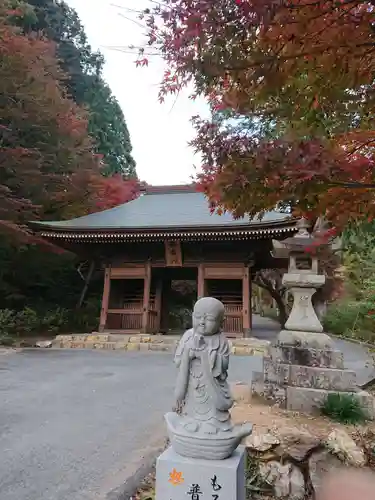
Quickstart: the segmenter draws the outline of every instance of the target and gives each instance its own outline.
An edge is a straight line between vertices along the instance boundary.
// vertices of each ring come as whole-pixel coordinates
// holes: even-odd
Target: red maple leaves
[[[375,183],[374,156],[375,133],[373,113],[373,75],[375,70],[374,35],[375,11],[371,3],[351,0],[315,2],[308,0],[291,0],[287,3],[270,0],[188,0],[166,0],[146,16],[149,30],[149,45],[159,49],[168,64],[160,92],[161,101],[167,93],[175,93],[190,82],[194,83],[194,95],[203,94],[208,100],[215,115],[213,120],[195,120],[197,135],[192,145],[202,154],[202,168],[198,179],[215,207],[231,210],[236,216],[270,209],[279,204],[290,206],[301,213],[323,214],[341,228],[349,219],[373,218],[375,214],[372,187]]]
[[[0,182],[0,225],[2,231],[13,231],[27,236],[26,223],[40,218],[52,220],[77,216],[126,201],[136,195],[135,183],[128,184],[121,179],[105,179],[100,176],[102,158],[94,153],[94,146],[88,132],[86,112],[69,99],[61,83],[64,78],[55,55],[55,47],[53,43],[34,34],[25,35],[9,22],[9,16],[19,12],[9,9],[6,0],[0,7],[0,162],[1,171]]]
[[[127,202],[133,200],[138,197],[140,190],[139,180],[135,179],[124,179],[119,173],[110,177],[96,176],[91,180],[95,195],[94,200],[96,210],[105,210]]]
[[[145,67],[143,66],[148,66],[149,63],[148,58],[144,58],[146,57],[138,59],[135,62],[135,63],[138,68],[138,66]]]

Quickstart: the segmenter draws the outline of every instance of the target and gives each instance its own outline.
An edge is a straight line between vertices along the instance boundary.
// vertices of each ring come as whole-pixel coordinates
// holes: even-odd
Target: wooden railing
[[[156,311],[154,310],[150,310],[148,316],[148,331],[151,333],[156,333],[156,332],[158,328],[157,321],[158,315]]]
[[[229,304],[227,303],[223,305],[225,305],[225,308],[226,314],[233,315],[242,315],[242,304]]]
[[[144,313],[143,308],[143,290],[139,290],[125,293],[119,297],[119,300],[114,300],[108,310],[107,316],[106,329],[137,333],[142,331]],[[237,287],[225,289],[225,285],[217,286],[215,282],[217,280],[212,280],[211,285],[210,294],[216,297],[224,303],[225,309],[224,332],[230,337],[239,336],[243,336],[243,317],[242,294],[242,288]],[[147,331],[151,333],[156,333],[159,327],[161,311],[156,311],[156,290],[151,290],[147,322]]]
[[[143,301],[136,297],[128,298],[121,308],[116,308],[108,309],[106,329],[109,330],[119,330],[139,332],[142,330],[143,306]],[[147,331],[154,332],[157,330],[157,314],[155,302],[155,297],[151,296],[150,300]]]
[[[230,336],[241,335],[243,331],[243,323],[242,308],[242,304],[234,303],[228,303],[230,304],[224,302],[225,310],[225,316],[223,328],[225,333]]]
[[[240,336],[243,334],[243,315],[242,296],[237,295],[235,292],[230,293],[217,293],[216,296],[224,303],[225,309],[225,316],[223,328],[224,331],[229,337]]]
[[[142,317],[143,313],[142,310],[136,309],[112,309],[108,311],[107,316],[107,320],[106,329],[111,330],[119,330],[140,331],[142,328]]]

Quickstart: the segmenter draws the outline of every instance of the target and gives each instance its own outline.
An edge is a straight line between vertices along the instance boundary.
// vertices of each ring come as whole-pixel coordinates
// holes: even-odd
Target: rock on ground
[[[356,441],[361,442],[356,437],[359,428],[337,424],[323,417],[316,417],[312,418],[295,412],[290,412],[253,401],[252,405],[239,405],[233,409],[233,418],[235,422],[249,421],[254,424],[254,434],[246,438],[245,442],[251,464],[251,471],[252,477],[258,471],[257,477],[252,484],[255,493],[259,490],[271,490],[271,498],[301,500],[305,498],[311,498],[314,492],[318,493],[325,475],[330,472],[351,467],[363,468],[369,465],[368,455]],[[371,429],[375,429],[374,424],[370,423],[359,431],[364,433]]]

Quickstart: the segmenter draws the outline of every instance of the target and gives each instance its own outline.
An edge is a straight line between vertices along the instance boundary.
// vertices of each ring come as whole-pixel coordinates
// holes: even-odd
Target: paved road
[[[0,393],[1,397],[0,420],[0,500],[84,500],[100,498],[107,492],[121,483],[134,466],[134,461],[143,455],[160,439],[163,426],[162,414],[171,408],[175,373],[170,354],[110,352],[63,350],[27,350],[0,357]],[[232,357],[230,373],[231,380],[242,380],[251,376],[251,369],[260,369],[261,358],[248,358]]]
[[[29,350],[0,357],[0,500],[92,500],[104,497],[107,492],[121,484],[127,476],[134,471],[135,463],[163,438],[163,413],[170,409],[176,372],[170,354],[79,350],[48,350]],[[232,381],[250,381],[252,371],[261,369],[262,358],[258,357],[236,357],[232,356],[229,376]],[[359,346],[338,341],[339,347],[345,351],[347,366],[360,370],[361,377],[368,377],[363,349]]]

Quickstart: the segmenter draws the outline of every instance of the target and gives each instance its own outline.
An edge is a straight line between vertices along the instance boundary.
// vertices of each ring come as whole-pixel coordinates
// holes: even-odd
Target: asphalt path
[[[107,493],[119,486],[136,471],[143,458],[163,444],[165,433],[163,414],[171,409],[176,372],[171,353],[135,353],[120,351],[37,349],[22,351],[0,356],[0,500],[89,500],[105,498]],[[347,367],[356,371],[360,385],[375,375],[371,360],[363,347],[337,339],[337,347],[343,351]],[[230,381],[250,382],[252,372],[261,370],[262,358],[231,356],[229,372]],[[259,329],[258,336],[272,340],[268,322],[264,321],[264,333]]]
[[[164,434],[163,414],[171,409],[173,391],[176,374],[171,354],[157,353],[139,353],[85,350],[26,350],[0,357],[0,395],[1,399],[0,418],[0,500],[83,500],[105,498],[107,492],[117,487],[134,472],[142,458],[163,442]],[[230,375],[231,381],[250,381],[252,370],[259,370],[261,366],[261,357],[233,357],[231,358]]]

